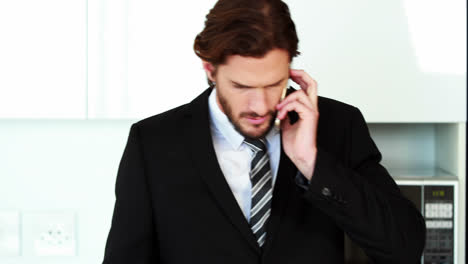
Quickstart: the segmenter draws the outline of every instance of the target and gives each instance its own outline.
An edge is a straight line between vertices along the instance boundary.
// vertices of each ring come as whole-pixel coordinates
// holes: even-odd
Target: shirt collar
[[[241,135],[234,127],[227,117],[221,110],[218,105],[216,101],[216,93],[217,89],[214,87],[209,97],[208,101],[210,117],[210,121],[212,126],[216,133],[220,133],[235,150],[238,150],[241,146],[244,140],[244,136]],[[275,137],[279,136],[279,131],[274,128],[267,133],[265,138],[267,142],[267,145],[270,145],[273,141]]]

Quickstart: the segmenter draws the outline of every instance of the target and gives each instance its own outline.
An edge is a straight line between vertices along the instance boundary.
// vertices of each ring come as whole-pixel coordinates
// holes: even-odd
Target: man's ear
[[[215,72],[215,68],[211,63],[204,61],[202,61],[203,68],[207,75],[207,77],[211,82],[215,82],[215,77],[214,79]]]

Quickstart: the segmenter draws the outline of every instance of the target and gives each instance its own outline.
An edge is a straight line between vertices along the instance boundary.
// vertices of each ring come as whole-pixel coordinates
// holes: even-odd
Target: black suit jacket
[[[126,147],[119,167],[116,184],[116,199],[112,224],[107,241],[103,264],[183,264],[187,263],[220,264],[247,264],[344,263],[344,231],[376,263],[419,263],[425,240],[425,228],[424,219],[412,203],[403,197],[394,181],[385,168],[380,165],[381,155],[370,136],[364,119],[358,108],[327,98],[319,97],[318,104],[320,114],[317,139],[318,148],[315,171],[306,191],[293,182],[298,170],[282,150],[277,178],[273,193],[272,210],[267,229],[267,238],[263,249],[259,248],[255,238],[222,173],[213,146],[209,124],[208,97],[212,89],[208,89],[190,103],[132,124]]]

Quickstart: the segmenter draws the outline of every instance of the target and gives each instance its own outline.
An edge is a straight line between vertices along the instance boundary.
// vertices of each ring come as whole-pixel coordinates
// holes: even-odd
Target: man
[[[290,69],[291,60],[297,55],[297,35],[286,4],[278,0],[219,0],[207,16],[204,30],[195,39],[194,50],[201,59],[210,87],[190,103],[133,124],[117,176],[114,216],[105,251],[104,264],[134,263],[165,263],[169,264],[198,263],[269,263],[344,263],[344,232],[360,247],[374,263],[419,263],[425,239],[424,220],[418,211],[401,193],[386,169],[380,165],[381,155],[369,134],[364,118],[357,108],[331,99],[317,96],[317,84],[305,71]],[[289,88],[287,98],[280,99],[289,78],[300,86],[299,91]],[[281,121],[279,130],[274,125],[276,117]]]

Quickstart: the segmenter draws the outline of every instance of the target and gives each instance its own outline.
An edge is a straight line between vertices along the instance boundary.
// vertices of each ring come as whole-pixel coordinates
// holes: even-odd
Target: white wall
[[[0,121],[0,210],[14,209],[23,213],[66,210],[75,212],[77,216],[77,234],[78,244],[76,257],[37,257],[31,256],[0,258],[1,264],[14,263],[20,264],[33,263],[37,264],[46,263],[100,263],[104,252],[105,240],[109,230],[114,202],[114,189],[118,166],[127,138],[131,121],[111,121],[23,120]]]

